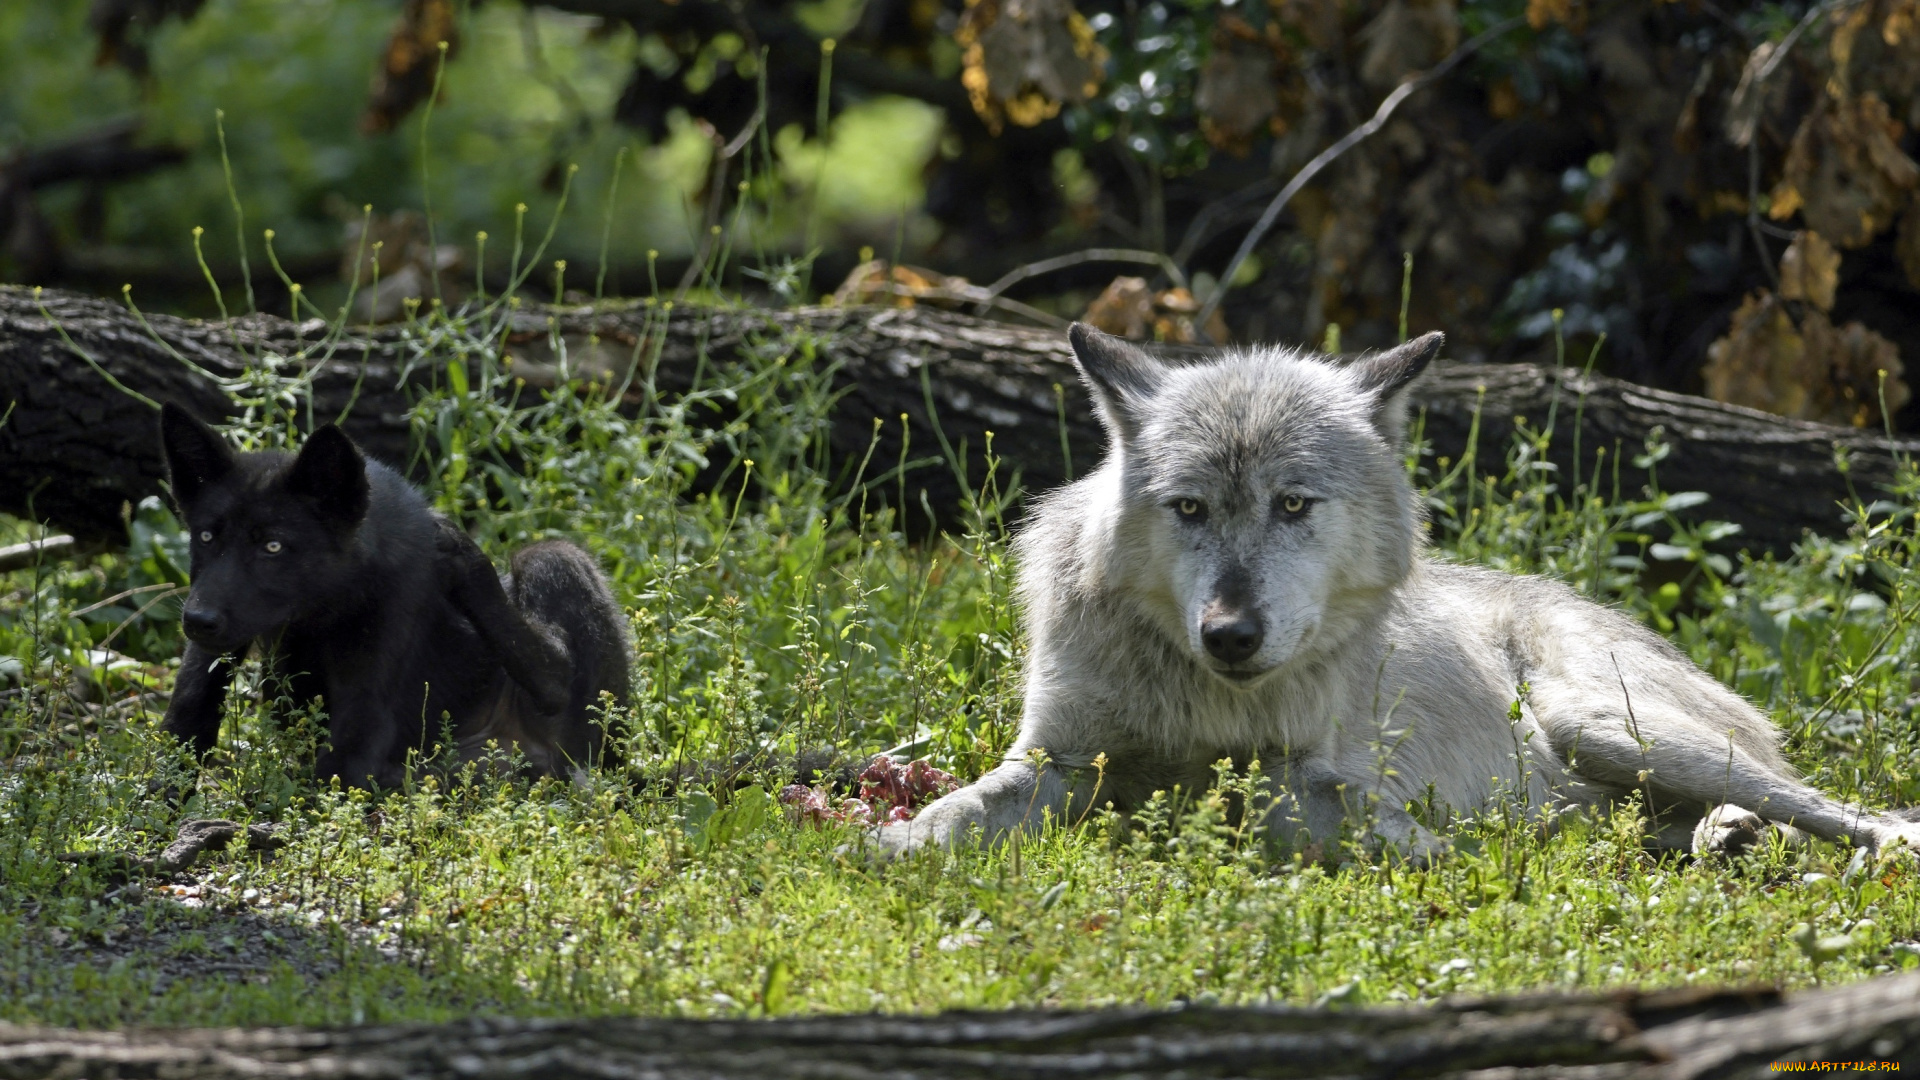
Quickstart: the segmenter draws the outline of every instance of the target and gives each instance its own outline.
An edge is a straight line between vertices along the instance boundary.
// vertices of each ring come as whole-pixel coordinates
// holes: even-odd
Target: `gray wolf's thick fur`
[[[1666,826],[1656,839],[1713,851],[1740,847],[1760,834],[1760,820],[1877,848],[1920,842],[1920,827],[1836,801],[1802,783],[1779,752],[1780,732],[1766,717],[1631,617],[1586,600],[1554,581],[1450,563],[1425,551],[1421,512],[1403,463],[1404,390],[1440,349],[1439,333],[1348,364],[1278,347],[1224,352],[1204,362],[1171,366],[1118,339],[1074,326],[1073,351],[1111,438],[1099,469],[1043,499],[1016,541],[1028,649],[1022,728],[1005,762],[974,783],[931,804],[914,821],[873,829],[870,840],[887,854],[1080,817],[1092,805],[1136,806],[1158,789],[1204,789],[1218,759],[1258,760],[1275,783],[1270,831],[1288,843],[1329,842],[1349,823],[1421,860],[1445,847],[1404,808],[1420,799],[1469,815],[1511,795],[1534,811],[1605,804],[1640,789]]]

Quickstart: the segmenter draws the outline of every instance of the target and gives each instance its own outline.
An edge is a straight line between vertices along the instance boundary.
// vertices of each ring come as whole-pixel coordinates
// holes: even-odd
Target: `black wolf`
[[[591,555],[565,541],[538,542],[517,552],[504,579],[462,529],[437,514],[399,474],[363,456],[346,434],[330,424],[313,432],[299,452],[233,453],[218,433],[170,404],[162,412],[161,433],[173,498],[191,536],[192,586],[181,616],[187,644],[164,726],[203,755],[214,746],[237,655],[256,642],[298,703],[321,698],[329,720],[329,743],[315,763],[315,776],[361,787],[392,788],[403,779],[407,751],[431,748],[448,722],[463,757],[478,753],[489,740],[518,747],[540,773],[558,774],[593,763],[602,752],[603,734],[587,713],[604,692],[623,703],[628,690],[628,635],[622,615]]]

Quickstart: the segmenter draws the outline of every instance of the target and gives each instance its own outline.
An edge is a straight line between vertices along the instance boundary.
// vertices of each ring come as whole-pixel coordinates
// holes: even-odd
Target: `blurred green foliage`
[[[217,270],[235,265],[235,227],[216,139],[215,111],[223,112],[233,181],[245,211],[251,262],[264,263],[259,230],[271,226],[278,256],[334,277],[323,258],[341,249],[346,226],[369,204],[379,213],[431,205],[439,240],[472,247],[477,232],[509,233],[518,203],[542,226],[560,202],[569,167],[577,165],[569,211],[558,224],[552,252],[573,262],[575,283],[596,257],[607,226],[614,266],[643,267],[648,250],[670,257],[691,252],[704,206],[710,143],[696,120],[675,113],[668,137],[656,143],[610,119],[613,105],[646,45],[626,26],[603,30],[597,19],[505,4],[481,5],[464,16],[458,54],[446,65],[442,97],[432,110],[417,109],[391,133],[362,134],[358,122],[398,5],[375,0],[212,0],[190,22],[166,22],[151,34],[151,74],[142,80],[119,66],[98,66],[85,5],[16,4],[0,12],[0,149],[44,146],[132,113],[141,117],[143,142],[176,144],[189,152],[188,162],[115,184],[98,223],[85,222],[83,185],[51,187],[38,200],[66,244],[93,244],[178,268],[191,267],[190,230],[205,226],[208,257]],[[922,197],[921,169],[938,141],[939,112],[907,99],[874,97],[838,114],[826,141],[805,138],[797,126],[771,134],[772,160],[755,159],[758,200],[740,247],[796,249],[809,214],[866,242],[886,243]],[[609,280],[609,291],[641,292],[644,276]],[[612,175],[622,149],[631,151],[616,192]],[[488,258],[504,263],[507,251],[496,243]]]

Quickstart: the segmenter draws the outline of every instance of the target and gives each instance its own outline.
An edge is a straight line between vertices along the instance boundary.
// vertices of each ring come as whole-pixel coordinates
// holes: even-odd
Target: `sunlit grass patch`
[[[856,757],[906,744],[964,779],[980,774],[1010,745],[1020,709],[1020,640],[998,478],[976,475],[969,528],[945,537],[908,537],[897,514],[902,463],[838,461],[827,449],[832,383],[819,340],[778,334],[705,359],[701,384],[670,399],[653,393],[646,335],[609,377],[579,378],[555,336],[551,386],[524,383],[525,309],[499,298],[451,312],[428,307],[404,327],[413,365],[434,375],[409,416],[422,486],[497,558],[547,535],[575,538],[599,557],[632,621],[637,655],[632,709],[610,718],[625,763],[582,784],[528,783],[435,768],[383,799],[317,787],[308,772],[319,717],[273,727],[255,667],[230,699],[221,751],[198,771],[157,727],[180,641],[166,597],[186,581],[180,527],[157,500],[132,509],[129,550],[13,572],[0,590],[0,1017],[79,1024],[348,1022],[495,1013],[757,1015],[802,1011],[1217,1001],[1376,1002],[1525,989],[1851,979],[1917,961],[1912,869],[1824,844],[1716,863],[1647,855],[1636,808],[1545,828],[1504,806],[1453,824],[1454,853],[1426,871],[1351,845],[1320,866],[1275,853],[1231,809],[1250,782],[1223,774],[1221,793],[1171,793],[1125,820],[1101,813],[990,851],[940,852],[882,868],[861,857],[855,828],[801,826],[778,803],[782,755],[826,745]],[[1915,801],[1913,484],[1856,509],[1854,533],[1758,561],[1734,554],[1726,528],[1682,520],[1693,494],[1618,490],[1605,463],[1663,448],[1612,446],[1585,478],[1547,468],[1543,438],[1522,427],[1503,462],[1410,456],[1442,557],[1555,576],[1648,622],[1784,725],[1792,758],[1825,790],[1879,807]],[[268,856],[231,848],[172,878],[133,870],[116,854],[154,855],[188,817],[284,823],[291,843]],[[229,387],[249,408],[237,436],[282,445],[308,420],[296,363]],[[663,782],[680,764],[744,760],[731,782]]]

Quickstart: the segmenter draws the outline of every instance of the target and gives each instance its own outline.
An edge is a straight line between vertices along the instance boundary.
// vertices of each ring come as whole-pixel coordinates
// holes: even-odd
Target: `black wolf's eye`
[[[268,540],[264,546],[264,550],[269,554],[278,554],[283,548],[282,542],[275,540]]]
[[[1198,500],[1190,498],[1180,498],[1173,503],[1174,508],[1181,518],[1190,521],[1199,521],[1204,520],[1206,513],[1206,506]]]
[[[1281,502],[1281,508],[1288,515],[1296,516],[1304,513],[1309,504],[1309,500],[1299,495],[1288,495]]]
[[[198,538],[202,543],[210,543],[213,539],[213,533],[209,530],[204,530],[199,533]]]

